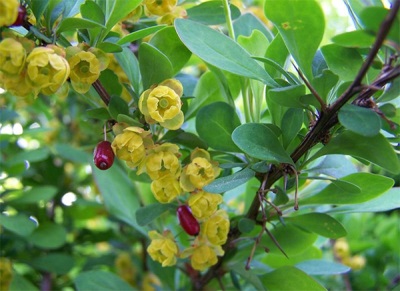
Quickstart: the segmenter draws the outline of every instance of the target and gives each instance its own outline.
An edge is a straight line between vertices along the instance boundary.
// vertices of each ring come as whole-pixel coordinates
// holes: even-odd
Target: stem
[[[226,22],[228,30],[228,34],[234,41],[235,39],[235,35],[234,31],[233,26],[231,15],[229,0],[222,0]]]
[[[99,95],[105,104],[108,106],[109,103],[111,98],[110,96],[99,80],[96,80],[92,85]]]

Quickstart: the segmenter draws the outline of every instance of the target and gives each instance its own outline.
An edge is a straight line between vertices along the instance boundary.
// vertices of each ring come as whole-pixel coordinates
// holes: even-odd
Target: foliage
[[[399,0],[392,1],[391,10],[378,1],[344,1],[355,26],[353,31],[335,34],[327,43],[324,39],[328,19],[318,0],[221,1],[87,0],[5,0],[0,5],[0,84],[0,150],[0,224],[1,228],[0,285],[2,290],[57,290],[74,288],[78,290],[233,289],[279,290],[384,289],[398,287],[399,233],[398,223],[400,203],[399,116]]]

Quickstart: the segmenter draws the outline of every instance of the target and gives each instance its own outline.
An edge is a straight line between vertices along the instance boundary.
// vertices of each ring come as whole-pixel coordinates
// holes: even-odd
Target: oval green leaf
[[[224,24],[226,21],[223,5],[221,1],[208,1],[199,4],[187,9],[187,14],[189,19],[203,24],[209,25],[213,25]],[[234,19],[238,18],[241,14],[239,9],[235,6],[231,4],[230,6],[231,18]]]
[[[340,123],[346,128],[360,135],[369,137],[376,136],[379,132],[381,128],[381,119],[377,113],[370,109],[361,107],[355,105],[349,104],[345,104],[340,110],[338,114],[338,118]]]
[[[38,228],[36,228],[34,232],[29,236],[29,242],[40,248],[47,249],[53,249],[58,248],[65,244],[66,240],[67,232],[63,226],[55,223],[49,222],[40,223]]]
[[[75,279],[75,285],[77,290],[80,291],[94,290],[101,291],[118,290],[131,291],[135,290],[127,283],[115,274],[109,272],[97,270],[95,271],[89,271],[80,273]]]
[[[30,221],[29,217],[23,214],[18,214],[13,216],[9,216],[2,214],[0,214],[0,225],[4,227],[6,229],[21,236],[28,236],[33,232],[36,227],[35,223],[31,220]]]
[[[223,193],[227,191],[231,190],[245,183],[249,180],[255,176],[255,172],[248,168],[246,168],[242,170],[233,174],[233,175],[222,177],[215,180],[209,184],[204,187],[204,190],[211,193]]]
[[[165,212],[169,210],[176,210],[176,205],[168,204],[154,203],[141,208],[136,211],[136,218],[137,222],[140,226],[144,226],[150,223],[155,219],[157,218]]]
[[[343,274],[348,272],[352,269],[351,268],[342,264],[334,262],[322,260],[306,260],[308,261],[301,262],[295,265],[299,269],[310,275],[336,275]]]

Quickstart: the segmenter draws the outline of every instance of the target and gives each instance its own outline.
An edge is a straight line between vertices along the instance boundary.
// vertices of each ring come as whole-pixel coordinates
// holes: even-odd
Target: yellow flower
[[[365,257],[359,255],[355,255],[355,256],[343,258],[342,263],[350,267],[351,269],[356,270],[360,270],[365,267],[366,261]]]
[[[151,189],[154,196],[160,203],[168,203],[175,199],[176,197],[182,193],[179,183],[175,177],[171,175],[168,175],[156,180],[154,180],[151,184]]]
[[[187,16],[187,12],[186,11],[183,7],[179,6],[175,6],[172,11],[158,18],[156,21],[159,24],[173,25],[175,19],[180,18],[184,18]]]
[[[210,155],[206,150],[197,148],[191,153],[191,163],[184,167],[180,178],[180,182],[182,189],[188,192],[192,192],[196,189],[201,189],[205,186],[211,182],[219,175],[221,170],[216,162],[212,161]]]
[[[35,89],[35,93],[41,92],[46,95],[49,95],[54,93],[61,87],[68,77],[70,72],[69,65],[65,58],[59,55],[60,49],[52,46],[46,47],[35,47],[26,59],[27,67],[27,77],[30,84]]]
[[[100,75],[100,62],[93,53],[85,51],[81,51],[68,58],[68,62],[70,66],[71,70],[70,76],[71,82],[72,87],[79,93],[85,93],[89,90],[91,85],[97,80]]]
[[[180,82],[169,78],[154,88],[144,91],[141,95],[139,101],[139,108],[149,124],[160,123],[160,125],[168,129],[175,130],[180,128],[184,120],[184,116],[181,110],[181,97],[183,92],[183,88]]]
[[[346,239],[342,238],[336,240],[334,245],[333,248],[334,252],[337,257],[342,259],[350,256],[350,250],[349,245]]]
[[[175,243],[173,235],[170,231],[164,231],[163,235],[155,231],[151,231],[148,233],[151,240],[151,242],[147,249],[148,253],[153,260],[161,263],[163,267],[167,266],[171,266],[176,264],[176,257],[178,253],[178,248],[176,243]]]
[[[177,0],[144,0],[143,3],[145,6],[145,10],[147,15],[156,15],[161,16],[166,14],[172,11],[172,10],[177,4]]]
[[[204,223],[202,229],[202,233],[208,240],[211,244],[218,245],[222,245],[226,242],[230,227],[230,223],[227,212],[223,210],[219,210]]]
[[[224,200],[220,194],[212,194],[204,191],[200,191],[195,194],[191,194],[188,200],[188,204],[190,207],[194,216],[199,220],[204,219],[209,217],[216,212],[218,205]]]
[[[3,26],[9,26],[13,24],[16,20],[18,16],[18,9],[20,4],[18,0],[3,0],[1,1],[0,2],[0,27]]]
[[[137,127],[128,127],[123,130],[123,132],[117,135],[114,139],[111,146],[112,146],[114,152],[119,159],[126,161],[127,165],[133,168],[139,165],[145,156],[145,148],[152,146],[151,133],[141,128]]]
[[[12,272],[12,267],[11,262],[8,258],[2,257],[0,259],[0,290],[9,290],[9,287],[11,283],[13,275]]]
[[[25,64],[26,52],[22,44],[16,40],[11,38],[5,38],[0,43],[0,71],[6,74],[13,75],[19,74],[23,68]]]
[[[202,271],[216,264],[218,260],[217,256],[221,256],[225,253],[220,246],[211,246],[204,244],[199,244],[199,245],[186,249],[182,252],[181,257],[184,258],[190,256],[191,264],[194,270]]]
[[[179,148],[177,145],[169,143],[165,143],[160,145],[157,145],[149,150],[146,157],[139,167],[137,173],[140,174],[146,172],[152,180],[156,180],[168,175],[178,178],[180,174],[181,166],[178,157],[180,156],[179,152]]]
[[[152,273],[146,273],[144,276],[141,290],[144,291],[151,291],[162,290],[162,285],[160,280],[157,276]],[[157,288],[157,289],[155,288],[156,286]]]
[[[130,254],[127,252],[122,252],[117,256],[114,263],[117,271],[118,275],[132,286],[135,286],[136,282],[135,280],[136,270],[133,264],[132,265],[132,260]]]
[[[23,71],[19,74],[14,76],[12,75],[5,74],[1,72],[0,73],[0,87],[5,89],[13,94],[13,95],[21,97],[26,97],[30,95],[34,96],[33,95],[33,91],[32,88],[28,82],[27,83],[26,73],[27,72]]]

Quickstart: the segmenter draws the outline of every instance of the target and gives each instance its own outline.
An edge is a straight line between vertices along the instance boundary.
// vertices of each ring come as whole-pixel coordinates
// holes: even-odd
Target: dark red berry
[[[101,170],[105,170],[111,167],[113,163],[114,159],[114,153],[112,149],[111,144],[109,141],[103,141],[98,143],[94,151],[94,162],[95,166]]]
[[[26,8],[24,6],[20,5],[18,9],[18,15],[16,21],[10,26],[22,26],[25,20],[27,13]]]
[[[194,216],[193,215],[189,206],[185,205],[180,205],[177,210],[177,214],[180,224],[187,234],[194,236],[198,235],[200,231],[200,226],[198,222]]]

